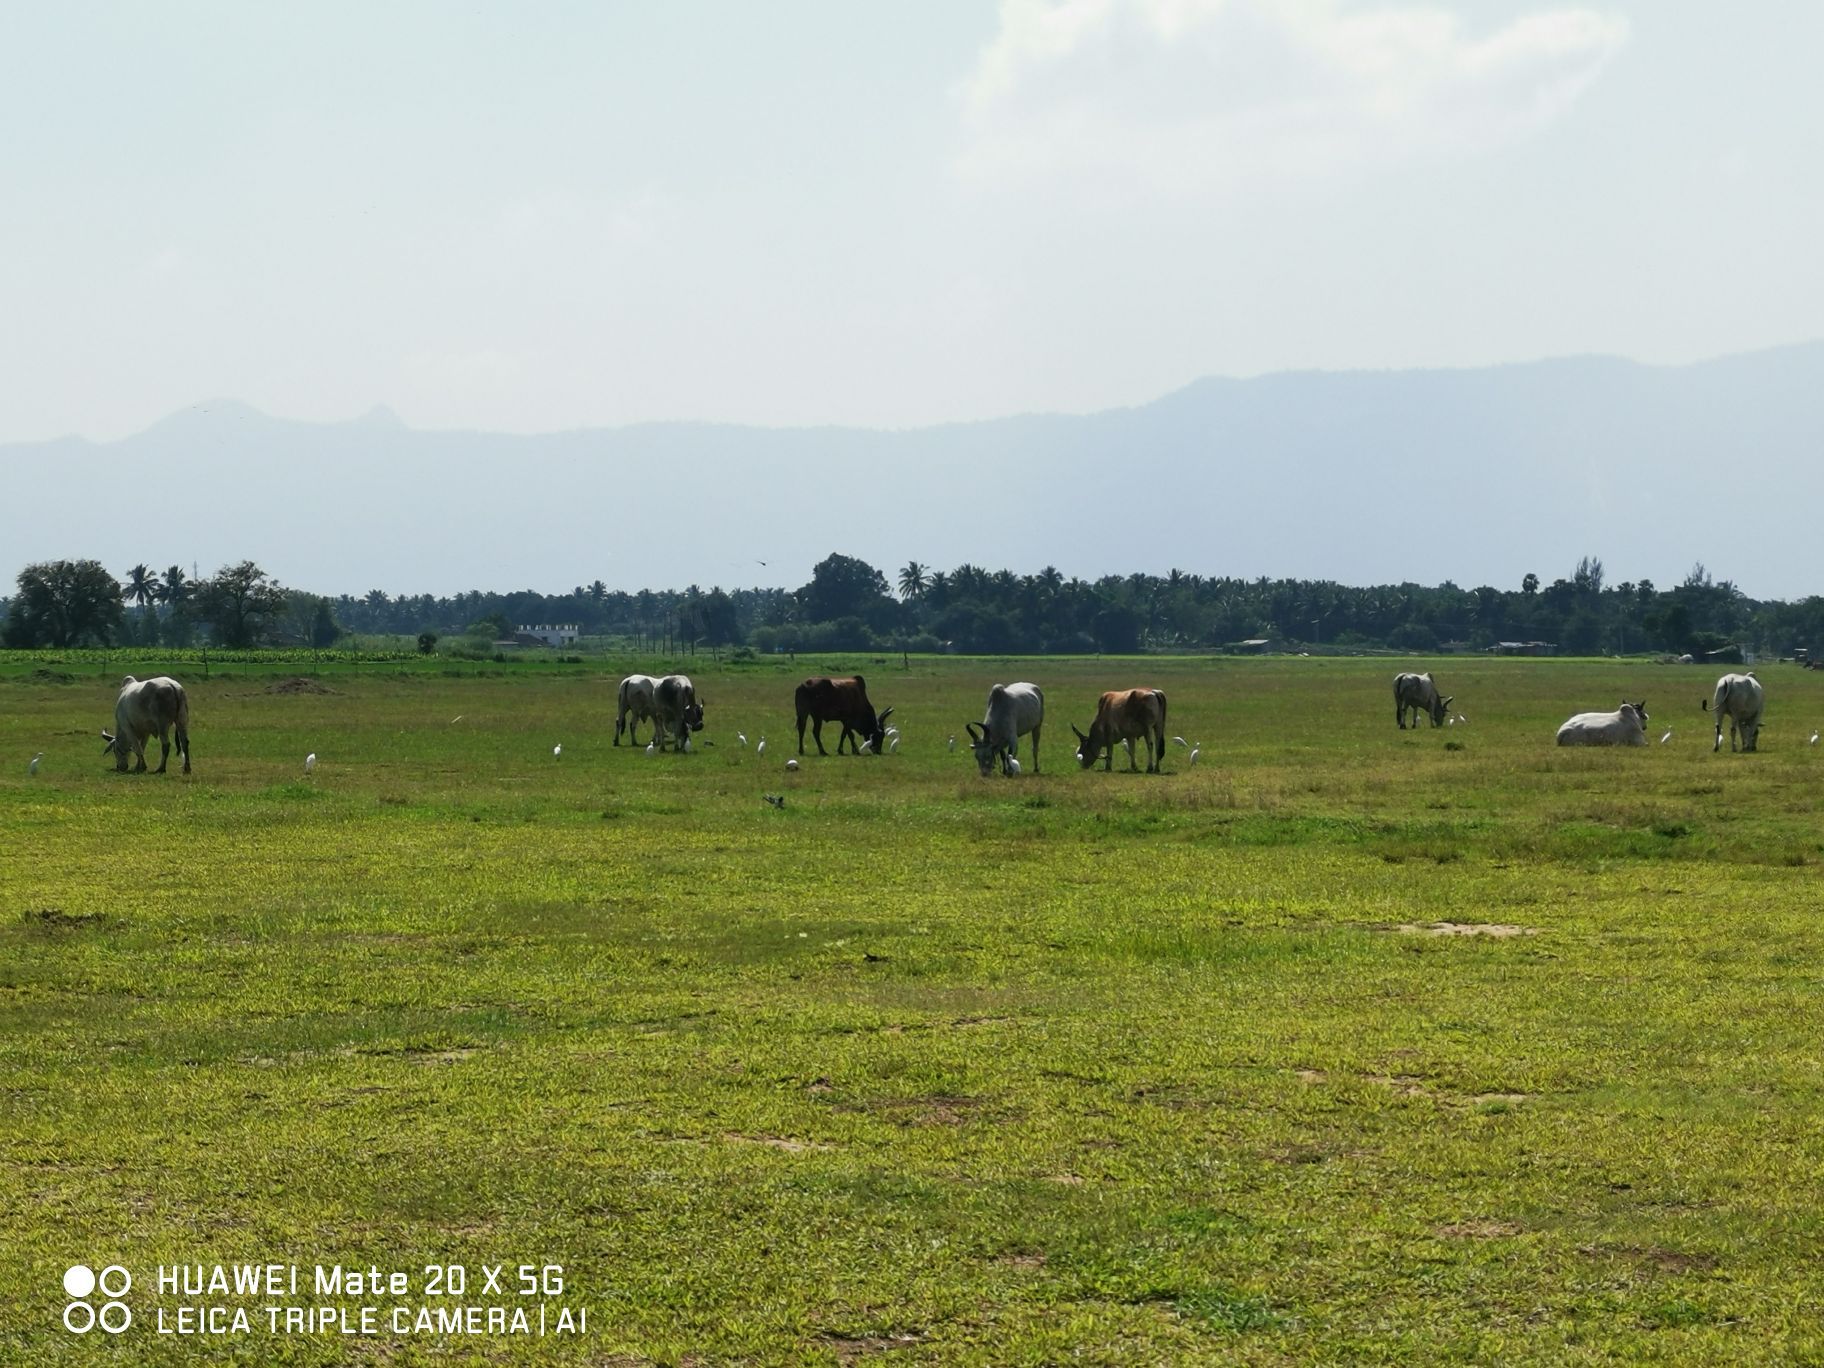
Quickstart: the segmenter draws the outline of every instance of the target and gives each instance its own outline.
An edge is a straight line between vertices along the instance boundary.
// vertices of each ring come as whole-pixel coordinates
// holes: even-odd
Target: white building
[[[521,625],[517,628],[516,639],[534,638],[546,645],[554,647],[574,645],[580,632],[579,624],[535,625]]]

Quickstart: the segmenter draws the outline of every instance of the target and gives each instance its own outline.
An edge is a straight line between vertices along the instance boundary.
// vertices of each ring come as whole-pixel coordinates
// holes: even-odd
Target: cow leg
[[[160,729],[159,736],[161,759],[160,764],[155,772],[161,774],[167,772],[168,758],[170,748],[168,734],[165,729]]]
[[[181,771],[188,775],[191,771],[189,743],[186,729],[179,727],[176,732],[176,743],[183,762]]]
[[[1136,772],[1138,769],[1135,758],[1134,740],[1130,737],[1125,739],[1125,746],[1127,755],[1129,762],[1129,773]]]
[[[1032,745],[1033,771],[1036,776],[1040,772],[1039,752],[1040,728],[1035,727],[1032,733]],[[1017,751],[1017,736],[1014,744]],[[1111,761],[1112,759],[1112,744],[1111,746]]]
[[[827,752],[821,740],[822,718],[812,718],[813,739],[817,747],[820,756],[827,756]]]

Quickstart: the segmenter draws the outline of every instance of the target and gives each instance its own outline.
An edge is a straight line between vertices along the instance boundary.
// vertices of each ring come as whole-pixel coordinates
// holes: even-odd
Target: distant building
[[[1517,642],[1513,641],[1504,641],[1495,643],[1484,649],[1487,653],[1506,656],[1550,656],[1556,653],[1556,644],[1540,641]]]
[[[579,624],[539,625],[522,625],[515,630],[514,642],[523,645],[542,645],[556,647],[575,645],[580,633]]]

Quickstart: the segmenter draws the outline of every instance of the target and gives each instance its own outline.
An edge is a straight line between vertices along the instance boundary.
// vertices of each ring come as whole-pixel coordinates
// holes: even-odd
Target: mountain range
[[[814,563],[836,550],[894,572],[909,559],[946,570],[962,562],[1025,573],[1053,564],[1069,576],[1164,572],[1515,587],[1525,573],[1567,577],[1582,554],[1601,556],[1609,578],[1675,583],[1698,561],[1758,599],[1824,593],[1813,541],[1824,492],[1824,342],[1669,367],[1592,356],[1476,369],[1281,373],[1250,379],[1205,379],[1143,405],[1085,415],[1033,415],[899,431],[828,427],[781,429],[679,422],[525,435],[409,428],[385,408],[341,424],[283,420],[230,400],[194,404],[134,436],[100,445],[77,437],[0,446],[0,577],[38,559],[95,557],[120,574],[136,562],[201,569],[252,558],[285,583],[323,593],[563,590],[598,579],[617,589],[804,584]]]

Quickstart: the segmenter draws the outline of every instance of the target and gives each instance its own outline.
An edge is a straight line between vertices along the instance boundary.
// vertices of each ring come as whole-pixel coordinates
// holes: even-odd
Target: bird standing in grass
[[[552,753],[554,758],[561,757],[562,747],[561,743],[554,745]]]
[[[304,771],[306,775],[312,774],[316,765],[317,757],[315,753],[311,752],[305,757],[304,766]]]
[[[1809,740],[1809,745],[1815,745],[1818,743],[1820,734],[1818,730],[1814,730]]]
[[[41,752],[34,755],[29,763],[28,770],[28,774],[35,776],[37,773],[44,753]]]
[[[763,733],[759,738],[756,750],[757,757],[763,757],[765,753],[767,742]]]
[[[1660,739],[1660,744],[1666,744],[1671,738],[1673,734],[1673,729],[1668,728]]]
[[[747,743],[747,739],[744,732],[737,732],[737,736],[740,746],[746,747]]]
[[[1189,743],[1181,736],[1175,736],[1171,739],[1181,747],[1188,747]]]
[[[1192,748],[1188,759],[1187,768],[1193,768],[1200,757],[1201,743],[1199,742]]]
[[[948,736],[948,751],[954,754],[956,747],[956,738],[953,733]]]
[[[657,751],[656,741],[650,741],[644,751],[648,756],[655,755]]]
[[[775,808],[782,810],[785,805],[785,799],[784,795],[763,794],[763,800]]]

